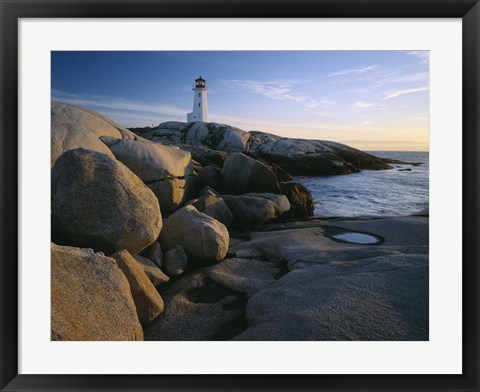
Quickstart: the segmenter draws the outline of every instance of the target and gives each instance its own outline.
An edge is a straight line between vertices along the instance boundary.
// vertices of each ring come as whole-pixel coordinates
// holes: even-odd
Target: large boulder
[[[110,148],[115,157],[123,163],[145,182],[151,182],[174,177],[184,177],[192,174],[192,162],[190,153],[179,149],[178,147],[166,146],[158,143],[129,140],[121,140],[109,137],[101,137],[100,139]]]
[[[160,240],[162,248],[165,252],[179,245],[184,249],[189,259],[201,262],[214,262],[222,260],[225,256],[227,252],[229,243],[229,234],[227,228],[220,222],[207,215],[200,212],[194,207],[190,205],[182,208],[171,215],[164,223],[164,228],[160,236]]]
[[[116,260],[118,266],[123,272],[127,278],[140,322],[144,326],[149,324],[153,321],[163,312],[164,304],[160,295],[146,275],[143,271],[139,264],[128,251],[123,250],[112,255],[111,257]]]
[[[159,200],[161,208],[163,213],[169,213],[174,211],[183,203],[185,195],[185,191],[189,177],[193,175],[191,153],[181,150],[177,147],[165,146],[158,143],[129,140],[121,140],[109,137],[101,137],[100,139],[109,147],[117,159],[123,163],[143,181],[155,194]]]
[[[61,154],[69,150],[79,148],[83,148],[113,156],[109,149],[99,140],[99,136],[107,136],[119,139],[134,139],[138,137],[135,134],[108,118],[95,111],[79,106],[58,102],[52,102],[51,109],[51,168]]]
[[[100,253],[95,253],[90,249],[82,249],[51,244],[51,340],[89,341],[108,340],[112,341],[133,340],[143,340],[143,331],[139,321],[127,278],[118,267],[114,259],[107,257]]]
[[[141,251],[156,240],[162,227],[162,221],[158,201],[152,191],[146,187],[140,179],[121,163],[104,154],[82,149],[75,149],[64,153],[57,161],[52,171],[52,226],[54,237],[63,243],[83,247],[89,247],[109,253],[126,249],[132,254]]]
[[[264,164],[256,160],[241,153],[230,153],[227,157],[224,163],[222,171],[222,178],[226,189],[229,193],[236,194],[240,194],[254,192],[280,193],[279,185],[273,172]]]
[[[290,204],[286,196],[267,193],[250,193],[242,195],[223,195],[222,197],[232,213],[234,218],[232,224],[237,227],[248,227],[258,225],[273,220],[290,209]]]

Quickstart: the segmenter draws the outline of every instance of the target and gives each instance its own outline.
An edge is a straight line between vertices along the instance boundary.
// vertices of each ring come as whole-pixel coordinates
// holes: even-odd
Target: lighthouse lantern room
[[[201,121],[208,122],[208,113],[207,92],[206,81],[201,76],[195,80],[195,87],[193,88],[194,94],[193,111],[187,114],[187,123],[197,122]]]

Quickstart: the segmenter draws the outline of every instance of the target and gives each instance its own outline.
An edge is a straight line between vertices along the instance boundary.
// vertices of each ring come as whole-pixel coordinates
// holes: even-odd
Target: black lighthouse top
[[[203,79],[200,75],[195,81],[195,88],[206,88],[206,83],[205,79]]]

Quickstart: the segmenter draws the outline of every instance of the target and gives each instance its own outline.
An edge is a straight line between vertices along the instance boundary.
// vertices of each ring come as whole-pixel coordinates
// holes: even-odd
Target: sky
[[[429,131],[429,51],[160,51],[142,52],[128,51],[118,52],[52,51],[52,99],[88,107],[112,118],[125,127],[139,127],[156,125],[165,121],[186,121],[186,114],[192,111],[194,80],[201,75],[206,81],[208,90],[209,121],[230,125],[246,130],[259,130],[287,137],[337,141],[365,151],[428,151]]]

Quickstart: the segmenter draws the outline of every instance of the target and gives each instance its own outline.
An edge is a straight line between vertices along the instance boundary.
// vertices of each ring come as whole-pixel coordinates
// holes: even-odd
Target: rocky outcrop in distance
[[[195,123],[168,122],[159,124],[156,128],[132,128],[133,132],[147,139],[167,144],[173,144],[190,151],[195,159],[206,161],[218,165],[230,152],[238,152],[263,160],[284,170],[293,175],[329,175],[354,173],[364,169],[375,170],[390,169],[389,160],[379,158],[343,144],[329,141],[286,138],[264,132],[256,131],[247,132],[229,125],[199,122]]]

